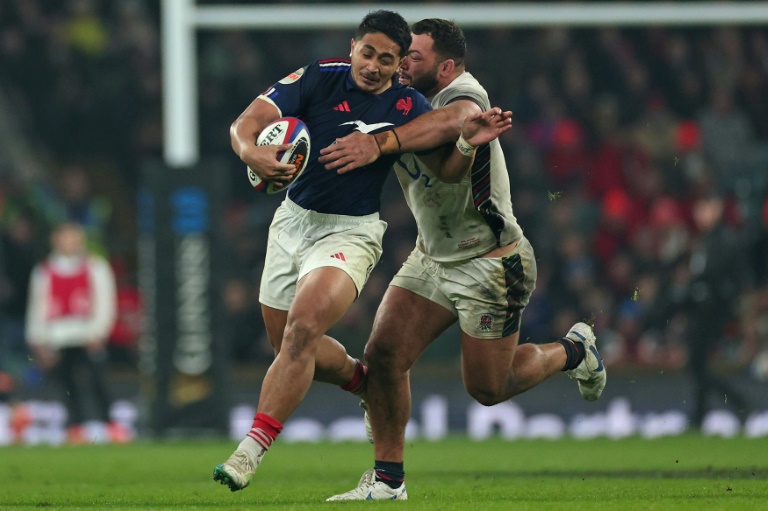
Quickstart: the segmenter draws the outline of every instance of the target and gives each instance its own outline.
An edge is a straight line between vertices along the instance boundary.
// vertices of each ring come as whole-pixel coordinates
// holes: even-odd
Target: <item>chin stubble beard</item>
[[[428,81],[416,82],[412,82],[411,86],[423,95],[427,96],[436,89],[437,84],[437,80],[433,79]]]
[[[415,80],[411,77],[410,83],[411,82],[410,86],[425,96],[436,89],[438,84],[436,73],[433,73],[419,80]]]

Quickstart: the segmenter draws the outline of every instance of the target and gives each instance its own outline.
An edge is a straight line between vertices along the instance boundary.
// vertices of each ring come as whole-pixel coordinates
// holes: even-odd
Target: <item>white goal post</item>
[[[216,30],[241,29],[311,29],[354,28],[369,11],[381,8],[397,11],[410,21],[433,17],[453,19],[463,28],[494,27],[528,27],[561,25],[578,27],[667,25],[684,26],[760,25],[768,23],[768,2],[658,2],[618,3],[611,2],[585,3],[483,3],[377,4],[197,5],[195,0],[162,0],[161,13],[164,137],[164,158],[167,165],[174,167],[190,166],[199,160],[197,93],[196,33],[199,29]]]

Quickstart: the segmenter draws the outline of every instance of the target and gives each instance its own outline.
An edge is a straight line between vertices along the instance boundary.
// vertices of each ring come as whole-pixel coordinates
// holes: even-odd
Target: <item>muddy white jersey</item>
[[[460,183],[450,184],[439,181],[434,173],[413,153],[403,154],[394,167],[407,202],[415,217],[418,229],[417,248],[436,261],[445,262],[465,260],[484,254],[498,247],[505,246],[520,239],[523,233],[513,213],[508,172],[500,144],[497,138],[490,143],[478,147],[471,170]],[[439,108],[459,99],[468,99],[475,102],[485,111],[491,108],[486,91],[470,73],[465,72],[430,100],[434,109]]]

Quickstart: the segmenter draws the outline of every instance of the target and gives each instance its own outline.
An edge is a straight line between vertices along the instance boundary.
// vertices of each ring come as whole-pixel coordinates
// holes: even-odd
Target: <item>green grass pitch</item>
[[[363,443],[275,444],[247,489],[234,493],[210,479],[213,467],[228,456],[237,442],[210,441],[138,442],[127,445],[0,447],[0,510],[58,509],[69,510],[153,510],[176,509],[203,510],[336,510],[396,508],[419,510],[696,510],[768,510],[768,446],[765,439],[724,439],[687,435],[653,440],[629,439],[506,441],[498,440],[474,442],[459,437],[437,442],[416,441],[408,444],[406,466],[409,502],[325,503],[325,497],[353,488],[362,472],[372,466],[372,446]]]

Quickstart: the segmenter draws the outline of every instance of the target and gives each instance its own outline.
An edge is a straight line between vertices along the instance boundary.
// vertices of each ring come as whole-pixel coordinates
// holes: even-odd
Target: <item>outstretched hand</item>
[[[493,140],[512,127],[511,121],[512,111],[502,111],[499,107],[494,107],[488,110],[488,111],[468,116],[464,119],[462,126],[462,135],[465,141],[475,147],[485,144]]]
[[[324,164],[326,169],[331,170],[337,170],[338,174],[342,174],[367,165],[377,160],[380,154],[378,146],[373,136],[356,131],[348,135],[338,139],[331,145],[320,150],[319,162]]]

